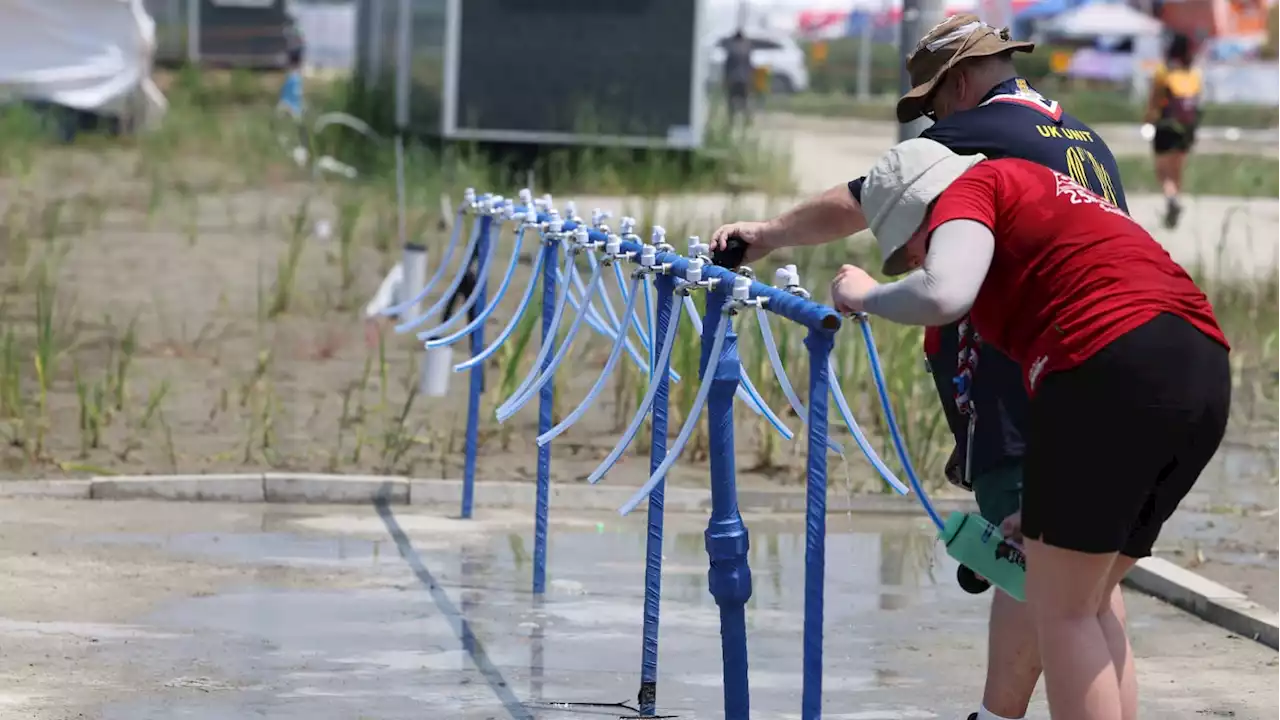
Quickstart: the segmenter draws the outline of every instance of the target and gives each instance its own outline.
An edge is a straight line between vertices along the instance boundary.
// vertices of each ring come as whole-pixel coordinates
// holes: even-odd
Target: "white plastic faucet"
[[[734,283],[732,291],[732,299],[741,303],[746,303],[750,298],[750,292],[752,281],[748,278],[741,276],[734,277]]]
[[[654,245],[644,244],[641,249],[640,258],[640,266],[647,268],[653,268],[656,264],[656,249]]]
[[[690,236],[688,240],[688,257],[697,257],[706,256],[709,252],[709,245],[701,243],[699,236]]]
[[[607,255],[615,257],[621,255],[621,239],[618,235],[610,234],[607,238],[605,245],[605,251]]]
[[[635,218],[629,216],[625,216],[620,219],[620,233],[625,236],[629,235],[633,235],[636,224]]]
[[[464,196],[463,201],[465,205],[470,206],[475,204],[477,199],[476,192],[474,188],[469,187],[464,190]]]
[[[689,261],[685,276],[686,281],[691,284],[696,284],[702,281],[702,273],[704,262],[700,257],[693,257]]]
[[[522,206],[527,207],[531,206],[533,204],[532,191],[528,188],[523,188],[518,191],[518,198]]]
[[[651,242],[655,247],[666,244],[665,242],[666,238],[666,232],[663,227],[655,225],[652,231]]]

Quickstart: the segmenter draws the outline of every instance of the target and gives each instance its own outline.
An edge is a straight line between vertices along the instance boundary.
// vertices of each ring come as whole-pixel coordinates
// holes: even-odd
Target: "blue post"
[[[804,340],[810,355],[808,428],[805,587],[803,638],[803,669],[802,720],[820,720],[822,713],[823,634],[828,432],[828,399],[830,395],[829,360],[834,344],[834,332],[812,329]]]
[[[639,714],[647,717],[656,714],[656,694],[663,535],[665,478],[664,477],[648,496],[648,531],[647,538],[641,684],[638,696]],[[662,343],[672,319],[671,299],[674,293],[675,278],[666,274],[658,274],[655,279],[657,313],[651,334],[651,376],[658,383],[652,406],[651,425],[650,473],[656,471],[666,457],[667,448],[670,355],[664,367],[656,367],[656,362],[662,351]]]
[[[484,388],[483,363],[479,363],[470,370],[469,402],[467,423],[461,518],[468,519],[472,517],[474,496],[474,488],[478,443],[478,423],[481,410],[481,398]],[[475,258],[485,258],[488,253],[492,220],[491,216],[485,215],[475,220],[481,224],[475,254]],[[477,277],[475,292],[479,295],[469,314],[474,317],[485,309],[487,277]],[[473,356],[484,350],[483,327],[482,323],[472,331],[470,338],[471,352]],[[472,259],[468,258],[463,261],[470,264]]]
[[[537,462],[536,501],[533,564],[533,593],[538,594],[545,593],[548,519],[551,463],[551,442],[538,448]],[[544,239],[543,253],[542,302],[542,343],[552,343],[551,328],[555,309],[557,284],[556,273],[558,264],[559,240],[549,237]],[[552,409],[554,394],[554,380],[545,384],[539,391],[539,406],[538,435],[544,434],[553,427]],[[552,354],[547,352],[539,372],[544,372],[552,360]]]
[[[737,505],[735,472],[733,406],[741,374],[736,334],[730,326],[723,341],[721,355],[707,400],[712,508],[704,543],[711,563],[708,575],[709,589],[720,609],[722,647],[724,720],[749,720],[748,662],[745,621],[745,605],[751,596],[752,584],[747,558],[749,538]],[[703,327],[700,374],[705,373],[718,324],[731,321],[720,312],[731,291],[729,287],[708,292]]]

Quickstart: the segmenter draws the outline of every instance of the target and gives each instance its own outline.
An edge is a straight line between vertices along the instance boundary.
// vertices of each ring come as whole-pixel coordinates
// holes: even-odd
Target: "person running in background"
[[[731,124],[740,120],[745,123],[750,120],[750,100],[751,88],[755,81],[755,71],[751,58],[751,42],[739,28],[725,43],[725,59],[723,69],[723,81],[727,98],[729,118]]]
[[[1193,58],[1189,38],[1182,34],[1176,34],[1172,39],[1166,52],[1165,63],[1157,69],[1152,81],[1145,122],[1155,127],[1152,143],[1156,176],[1166,200],[1165,226],[1175,228],[1182,210],[1180,195],[1186,158],[1194,144],[1201,113],[1200,98],[1203,82],[1199,69],[1192,67]]]
[[[897,102],[898,122],[908,123],[924,115],[936,121],[921,135],[963,155],[981,154],[991,158],[1013,157],[1031,161],[1068,175],[1123,212],[1128,209],[1115,158],[1099,134],[1031,87],[1013,65],[1013,53],[1033,51],[1034,44],[1013,40],[1008,30],[987,25],[973,14],[961,14],[940,23],[922,38],[906,62],[913,88]],[[983,518],[997,525],[1020,510],[1028,401],[1018,365],[996,349],[983,346],[962,347],[958,322],[926,329],[924,351],[956,447],[945,469],[950,482],[973,492]],[[986,681],[979,710],[967,715],[968,720],[1022,720],[1041,673],[1035,630],[1026,605],[996,589],[991,603]],[[747,242],[746,263],[786,246],[825,244],[866,229],[868,220],[861,205],[864,177],[839,185],[769,221],[732,223],[716,230],[709,246],[720,251],[731,236]],[[973,369],[962,410],[956,379],[962,375],[959,359],[963,348]],[[987,588],[963,565],[957,573],[962,586],[971,592]],[[1118,618],[1124,615],[1122,595],[1115,589],[1110,598]]]

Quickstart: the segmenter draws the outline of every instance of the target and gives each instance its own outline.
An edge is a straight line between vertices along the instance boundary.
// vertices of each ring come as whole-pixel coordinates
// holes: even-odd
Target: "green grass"
[[[1204,195],[1275,198],[1280,195],[1280,160],[1274,157],[1247,155],[1193,154],[1189,156],[1184,173],[1184,193],[1191,195]],[[1117,160],[1126,193],[1161,192],[1154,173],[1152,156],[1121,157]]]

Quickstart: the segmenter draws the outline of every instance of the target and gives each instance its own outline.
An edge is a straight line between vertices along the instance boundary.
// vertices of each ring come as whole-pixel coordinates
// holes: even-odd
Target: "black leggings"
[[[1227,349],[1178,316],[1163,313],[1118,338],[1076,368],[1046,375],[1031,403],[1023,496],[1023,533],[1056,547],[1091,553],[1119,552],[1134,559],[1149,556],[1161,529],[1216,452],[1223,437],[1229,415],[1231,383]]]

